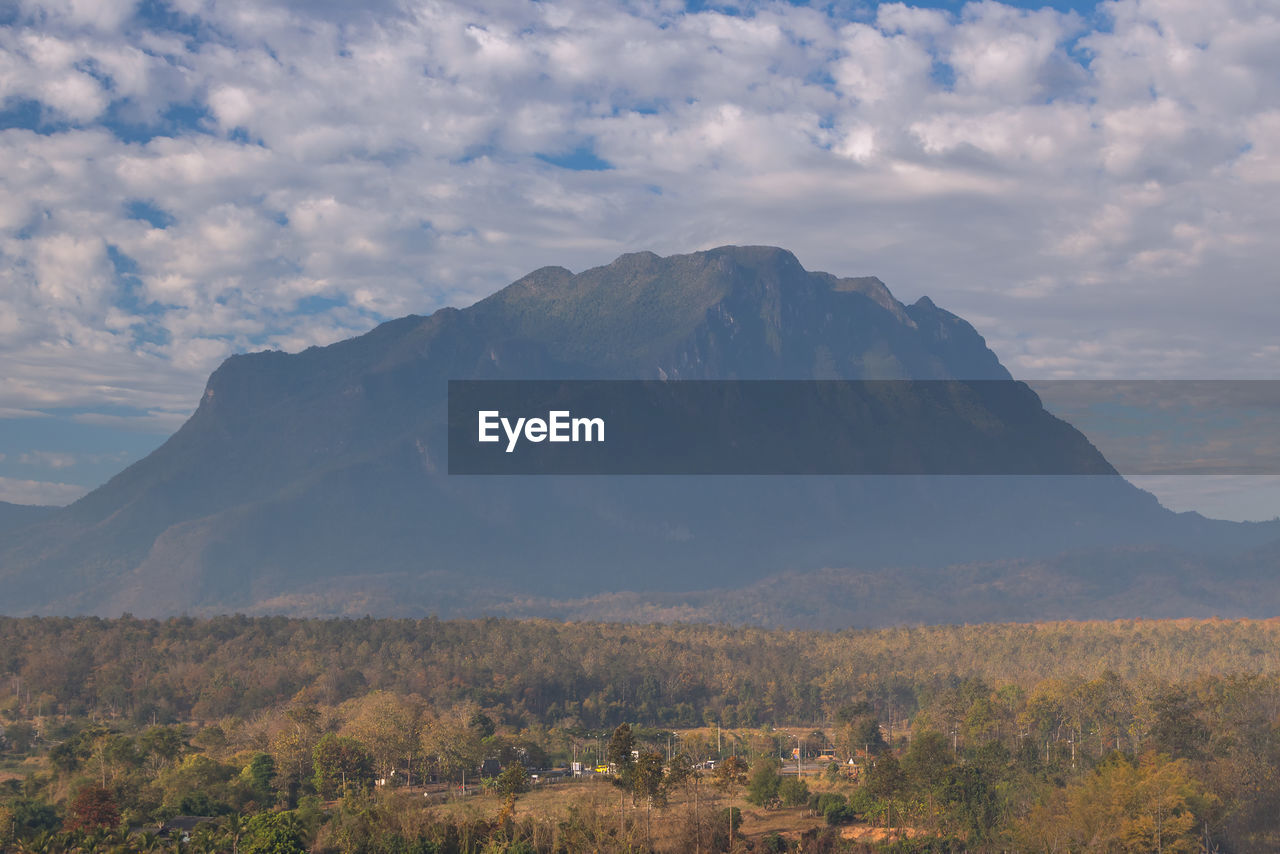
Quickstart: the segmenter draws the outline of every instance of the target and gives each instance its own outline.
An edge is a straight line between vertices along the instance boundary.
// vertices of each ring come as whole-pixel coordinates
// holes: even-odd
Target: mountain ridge
[[[569,478],[466,479],[446,477],[443,425],[446,383],[455,379],[1011,379],[975,328],[925,297],[905,306],[875,277],[844,278],[806,271],[792,253],[773,247],[721,247],[685,256],[632,253],[577,274],[543,266],[472,306],[391,320],[361,336],[294,354],[267,351],[230,357],[212,373],[195,413],[163,446],[53,517],[11,533],[0,546],[0,573],[19,612],[169,613],[253,608],[302,586],[334,584],[358,591],[361,578],[392,575],[428,578],[460,572],[480,585],[554,593],[631,589],[636,576],[672,590],[747,584],[773,573],[833,566],[943,566],[975,559],[1024,558],[1082,547],[1160,543],[1204,551],[1248,549],[1280,535],[1276,530],[1177,517],[1119,478],[1014,482],[980,478],[961,484],[925,479],[682,479],[585,481]],[[1066,424],[1057,442],[1088,441]]]

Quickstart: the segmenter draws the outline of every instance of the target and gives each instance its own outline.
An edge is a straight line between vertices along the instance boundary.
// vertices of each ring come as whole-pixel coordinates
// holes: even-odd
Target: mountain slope
[[[447,380],[463,378],[880,379],[1009,379],[1009,375],[970,324],[925,300],[904,306],[875,278],[846,279],[805,271],[791,253],[768,247],[724,247],[669,259],[639,252],[577,275],[557,267],[539,269],[472,307],[391,321],[360,337],[293,355],[268,352],[230,358],[211,376],[197,412],[164,446],[52,518],[6,536],[0,562],[10,612],[164,613],[255,609],[270,601],[285,609],[304,591],[314,612],[345,612],[375,578],[395,579],[400,606],[442,611],[455,606],[433,597],[447,589],[463,608],[468,590],[565,596],[620,590],[688,590],[742,586],[774,572],[836,566],[935,565],[1051,554],[1078,547],[1158,543],[1209,552],[1252,547],[1278,535],[1273,529],[1176,516],[1119,478],[546,478],[447,477],[443,427]],[[1097,453],[1061,423],[1041,452]]]

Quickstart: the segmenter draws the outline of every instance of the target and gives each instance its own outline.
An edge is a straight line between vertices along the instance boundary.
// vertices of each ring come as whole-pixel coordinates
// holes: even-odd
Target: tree
[[[89,785],[79,790],[68,809],[68,816],[64,826],[69,830],[91,831],[116,827],[120,822],[120,814],[113,795],[109,790],[100,786]]]
[[[320,713],[316,707],[308,704],[295,704],[286,708],[282,717],[274,721],[275,729],[271,743],[271,751],[277,761],[277,773],[283,778],[276,783],[282,790],[287,790],[291,802],[301,784],[309,776],[313,775],[311,764],[315,746],[321,736]]]
[[[748,782],[747,801],[759,806],[766,806],[777,798],[781,779],[778,761],[774,756],[761,756],[752,766]]]
[[[902,768],[912,783],[918,787],[925,789],[942,784],[947,770],[953,761],[951,747],[940,733],[930,730],[917,733],[913,740],[902,761]]]
[[[300,821],[293,812],[268,812],[254,815],[248,821],[246,827],[247,843],[243,848],[244,854],[306,854],[305,834]]]
[[[633,774],[634,787],[633,794],[644,798],[646,806],[646,834],[652,847],[651,812],[654,806],[665,807],[667,800],[666,780],[664,772],[664,763],[662,753],[655,751],[641,752],[636,762]]]
[[[390,780],[399,762],[408,760],[415,746],[414,734],[417,720],[417,711],[407,699],[385,691],[375,691],[354,702],[354,713],[342,732],[357,739],[368,748],[373,757],[378,777]]]
[[[313,756],[315,789],[323,798],[331,798],[346,794],[348,788],[353,787],[358,790],[370,787],[373,781],[373,760],[366,748],[355,739],[328,733],[316,745]]]
[[[736,756],[730,756],[718,763],[715,770],[715,786],[722,791],[727,791],[731,785],[744,783],[747,770],[744,760]]]
[[[888,799],[893,797],[901,791],[904,783],[904,776],[899,761],[890,753],[879,758],[868,772],[866,779],[866,788],[873,797],[880,799]]]
[[[784,807],[794,807],[803,805],[808,802],[810,793],[807,784],[798,777],[788,777],[780,782],[776,794]]]
[[[635,750],[635,741],[630,725],[623,722],[614,731],[608,744],[606,754],[608,759],[617,769],[619,778],[623,781],[624,788],[631,788],[630,782],[635,760],[633,754]]]
[[[936,796],[948,783],[953,760],[951,747],[939,732],[927,730],[916,735],[901,763],[906,780],[919,795],[927,797],[929,812],[933,818]]]
[[[633,755],[635,741],[630,726],[624,722],[614,730],[607,747],[606,755],[610,762],[618,771],[613,781],[623,792],[634,792],[634,773],[635,759]],[[625,828],[625,796],[620,793],[619,810],[619,829]]]
[[[145,730],[139,738],[139,746],[143,753],[152,758],[157,767],[164,768],[182,755],[186,747],[181,727],[169,726],[156,726]]]
[[[260,752],[253,755],[249,763],[242,769],[241,778],[247,786],[256,802],[261,806],[269,806],[274,800],[274,791],[273,782],[276,776],[274,759],[270,754]]]
[[[1187,761],[1148,753],[1135,762],[1117,754],[1033,811],[1019,827],[1019,835],[1031,847],[1041,849],[1054,846],[1076,850],[1114,851],[1123,854],[1158,851],[1167,854],[1193,854],[1202,850],[1199,830],[1203,824],[1196,812],[1212,805],[1188,769]]]
[[[731,851],[734,847],[734,841],[741,827],[742,819],[741,811],[736,807],[731,807],[722,808],[715,818],[710,846],[712,851]]]
[[[507,766],[497,778],[496,783],[496,791],[511,802],[520,794],[530,791],[530,777],[528,772],[521,763],[516,762]]]
[[[442,714],[428,718],[423,728],[420,741],[423,754],[432,759],[441,778],[450,779],[476,767],[483,757],[483,747],[479,732],[471,723],[477,713],[477,706],[471,703],[457,705]]]
[[[1185,690],[1180,688],[1171,690],[1153,699],[1152,706],[1155,717],[1150,736],[1159,750],[1175,757],[1190,759],[1199,758],[1209,739],[1209,730],[1197,716],[1194,701]]]

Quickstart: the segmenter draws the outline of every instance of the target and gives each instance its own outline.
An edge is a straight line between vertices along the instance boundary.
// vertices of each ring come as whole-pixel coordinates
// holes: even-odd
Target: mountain
[[[49,506],[31,505],[21,505],[0,501],[0,535],[31,525],[50,517],[57,512],[58,508]]]
[[[360,337],[296,354],[269,352],[231,357],[212,374],[196,412],[163,446],[66,509],[0,535],[0,575],[7,613],[207,613],[220,611],[396,614],[463,613],[539,596],[566,599],[628,590],[655,592],[742,589],[782,572],[808,572],[831,567],[936,569],[966,562],[1034,559],[1080,549],[1157,546],[1214,560],[1280,539],[1276,526],[1234,524],[1169,512],[1119,477],[464,477],[448,475],[444,433],[447,382],[451,379],[1011,379],[972,326],[926,299],[904,306],[876,278],[842,278],[805,270],[791,253],[771,247],[726,247],[667,258],[640,252],[576,275],[558,266],[539,269],[470,308],[395,319]],[[1029,391],[1005,423],[1041,454],[1103,458],[1078,432],[1043,412]]]

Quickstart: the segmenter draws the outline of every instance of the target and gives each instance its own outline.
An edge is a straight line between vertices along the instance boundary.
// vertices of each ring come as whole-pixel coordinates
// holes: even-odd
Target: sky
[[[879,277],[905,302],[923,295],[972,322],[1019,379],[1277,379],[1280,246],[1280,7],[1272,0],[1111,0],[1099,3],[677,3],[664,0],[469,3],[311,0],[0,0],[0,501],[66,504],[157,446],[195,409],[208,374],[230,353],[329,344],[401,315],[469,304],[541,265],[586,269],[642,248],[669,255],[733,243],[786,246],[810,269]],[[1145,484],[1173,506],[1234,519],[1280,515],[1280,484],[1264,479],[1186,478]]]

